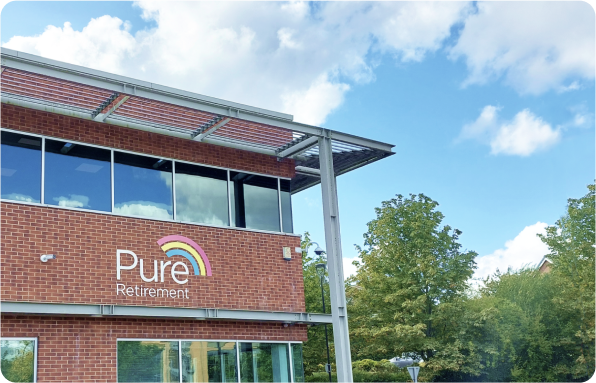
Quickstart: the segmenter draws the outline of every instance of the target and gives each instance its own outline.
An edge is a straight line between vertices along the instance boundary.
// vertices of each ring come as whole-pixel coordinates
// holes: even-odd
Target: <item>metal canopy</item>
[[[295,160],[297,174],[292,180],[291,191],[295,193],[320,183],[319,154],[319,137],[331,137],[334,172],[336,176],[391,155],[392,145],[314,126],[293,122],[291,115],[248,106],[74,65],[2,48],[1,102],[137,129],[275,156],[280,159],[291,158]]]

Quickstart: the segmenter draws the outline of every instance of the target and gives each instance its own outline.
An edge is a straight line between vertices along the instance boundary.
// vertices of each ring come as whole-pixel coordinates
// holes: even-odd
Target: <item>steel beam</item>
[[[319,139],[318,137],[314,136],[306,139],[296,144],[289,147],[278,153],[278,157],[283,158],[298,155],[312,148],[313,147],[318,145]]]
[[[212,134],[217,130],[222,127],[226,124],[232,119],[228,118],[225,118],[206,130],[202,133],[198,134],[194,139],[196,141],[202,142],[203,140],[207,137]]]
[[[129,96],[124,96],[109,109],[104,113],[100,113],[96,115],[93,119],[95,121],[100,122],[104,122],[106,118],[110,116],[113,113],[125,102],[131,97]]]
[[[350,345],[344,279],[338,206],[336,179],[334,172],[332,146],[331,138],[327,130],[324,137],[319,138],[319,152],[322,198],[325,232],[327,260],[329,277],[331,308],[335,347],[337,376],[338,382],[353,382]]]
[[[296,166],[295,169],[297,174],[301,174],[316,177],[320,177],[321,173],[319,169],[306,167],[302,166]]]
[[[331,316],[327,314],[292,312],[278,312],[197,308],[155,307],[100,304],[70,304],[21,302],[1,301],[0,311],[4,314],[64,315],[91,316],[147,317],[156,318],[189,319],[203,320],[208,319],[243,321],[258,321],[300,324],[327,324],[332,323]]]

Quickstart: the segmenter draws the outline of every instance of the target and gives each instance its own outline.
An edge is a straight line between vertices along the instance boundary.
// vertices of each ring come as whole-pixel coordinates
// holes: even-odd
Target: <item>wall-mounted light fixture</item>
[[[40,256],[40,260],[45,263],[46,262],[51,259],[56,259],[56,255],[54,254],[45,254]]]

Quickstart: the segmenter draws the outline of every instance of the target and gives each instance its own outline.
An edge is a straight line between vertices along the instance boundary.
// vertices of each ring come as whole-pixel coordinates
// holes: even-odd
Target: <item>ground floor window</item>
[[[1,370],[2,374],[8,381],[15,382],[36,382],[36,376],[37,338],[3,338],[0,342]]]
[[[120,339],[118,343],[117,365],[119,382],[178,382],[182,383],[207,382],[304,382],[304,378],[301,343],[275,342],[204,341],[182,340],[158,340]]]

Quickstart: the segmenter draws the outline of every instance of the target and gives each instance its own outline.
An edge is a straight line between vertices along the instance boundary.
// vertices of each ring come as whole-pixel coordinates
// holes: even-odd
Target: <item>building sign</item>
[[[175,262],[171,261],[156,260],[145,262],[144,258],[139,258],[133,251],[117,249],[116,264],[117,281],[121,280],[122,272],[138,272],[141,280],[147,283],[162,283],[169,279],[180,285],[187,284],[190,273],[186,263],[179,261]],[[203,249],[191,239],[178,235],[171,235],[159,239],[157,243],[168,257],[183,256],[192,266],[193,276],[212,276],[210,263]],[[142,285],[128,286],[122,283],[116,283],[116,295],[143,297],[159,297],[188,299],[188,289],[166,289],[151,285]],[[152,263],[152,266],[147,265]]]

